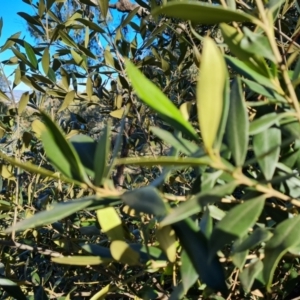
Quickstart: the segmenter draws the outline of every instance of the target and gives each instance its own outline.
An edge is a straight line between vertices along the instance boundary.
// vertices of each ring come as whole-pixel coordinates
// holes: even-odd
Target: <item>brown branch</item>
[[[16,248],[23,250],[29,250],[27,251],[37,252],[41,254],[48,255],[52,257],[62,257],[63,255],[58,252],[53,251],[46,249],[41,248],[43,247],[34,247],[24,244],[19,243],[12,240],[0,240],[0,245]]]

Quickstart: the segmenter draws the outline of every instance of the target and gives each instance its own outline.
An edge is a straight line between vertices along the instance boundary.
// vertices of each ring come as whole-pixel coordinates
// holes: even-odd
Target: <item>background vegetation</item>
[[[32,15],[20,12],[37,44],[31,45],[15,33],[1,47],[1,53],[10,50],[14,55],[1,63],[0,177],[0,255],[1,259],[0,272],[1,299],[202,299],[292,299],[300,295],[299,276],[300,138],[299,73],[299,4],[294,1],[237,1],[137,1],[133,3],[123,0],[113,3],[103,0],[22,0],[35,9]],[[22,81],[33,90],[24,92],[19,102],[15,101],[13,91]],[[3,72],[5,65],[15,65],[15,71],[11,85]],[[6,27],[0,20],[0,32]]]

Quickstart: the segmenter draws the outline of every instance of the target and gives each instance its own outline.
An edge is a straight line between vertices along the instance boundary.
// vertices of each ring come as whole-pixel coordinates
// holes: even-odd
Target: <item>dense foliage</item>
[[[184,299],[292,299],[299,296],[300,206],[300,124],[299,85],[300,66],[298,37],[300,8],[296,1],[253,1],[223,0],[219,3],[192,1],[138,1],[134,4],[126,0],[110,3],[106,0],[22,0],[33,8],[34,14],[20,13],[36,43],[32,45],[15,34],[2,44],[0,52],[11,51],[11,59],[1,62],[1,75],[5,74],[5,66],[16,66],[8,94],[1,84],[0,149],[0,211],[1,299]],[[31,88],[32,92],[24,92],[19,102],[15,100],[13,91],[22,82]],[[6,27],[0,19],[0,31]]]

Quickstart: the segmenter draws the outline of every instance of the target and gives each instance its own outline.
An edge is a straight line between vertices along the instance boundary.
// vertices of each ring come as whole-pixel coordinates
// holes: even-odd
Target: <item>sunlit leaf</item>
[[[233,10],[224,8],[222,6],[209,4],[202,2],[187,2],[173,1],[167,3],[161,7],[156,9],[152,11],[152,15],[163,14],[172,17],[183,19],[190,20],[195,23],[206,24],[214,24],[224,22],[230,22],[234,21],[239,22],[251,22],[255,20],[253,16]]]
[[[225,86],[227,73],[225,63],[221,53],[216,45],[210,38],[206,38],[204,43],[197,87],[197,102],[199,125],[205,148],[209,154],[213,154],[213,146],[219,127],[222,115],[224,90]],[[210,72],[213,68],[214,72]]]
[[[124,235],[121,218],[113,207],[108,207],[98,210],[97,211],[97,218],[102,230],[102,232],[106,234],[112,241],[115,240],[124,240]]]
[[[26,93],[23,93],[19,102],[18,109],[18,113],[21,114],[25,109],[29,101],[29,92],[24,92]]]
[[[171,125],[180,130],[184,132],[190,136],[194,139],[198,139],[197,135],[194,129],[188,121],[186,121],[180,112],[172,102],[161,92],[159,88],[150,81],[128,60],[126,63],[126,70],[134,88],[136,92],[142,101],[158,113],[159,113],[162,118]]]
[[[74,90],[67,93],[61,106],[58,111],[59,112],[64,110],[73,102],[75,95],[75,91]]]

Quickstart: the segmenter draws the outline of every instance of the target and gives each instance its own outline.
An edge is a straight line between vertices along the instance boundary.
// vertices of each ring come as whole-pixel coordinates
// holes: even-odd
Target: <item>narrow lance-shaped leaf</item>
[[[108,9],[109,0],[97,0],[98,2],[101,14],[103,17],[105,19],[107,15]]]
[[[80,200],[79,199],[72,201],[57,204],[52,207],[52,209],[38,213],[34,216],[17,223],[15,226],[11,227],[6,230],[7,233],[14,231],[23,231],[29,228],[34,228],[42,225],[49,224],[62,219],[72,214],[73,213],[85,208],[91,205],[95,201],[96,197],[90,197],[84,198]]]
[[[254,136],[253,141],[253,149],[259,165],[264,175],[267,180],[271,180],[275,171],[276,165],[278,161],[280,152],[281,138],[281,132],[279,128],[272,127],[266,130],[265,130]]]
[[[230,210],[221,221],[218,222],[212,233],[210,240],[210,252],[212,256],[219,250],[227,244],[245,235],[250,228],[254,225],[262,211],[265,201],[265,196],[263,195],[258,197],[251,200],[248,200],[244,203],[238,205]]]
[[[254,71],[266,77],[270,77],[270,72],[267,64],[264,58],[258,55],[261,53],[254,54],[247,51],[247,49],[243,49],[240,44],[244,37],[244,34],[228,24],[223,23],[219,25],[225,42],[229,46],[230,50],[236,57],[242,61],[249,67]]]
[[[47,155],[58,170],[59,170],[65,175],[70,178],[88,183],[89,180],[82,164],[75,150],[71,144],[66,140],[62,133],[56,125],[47,114],[43,114],[43,118],[45,122],[47,129],[42,132],[42,141]]]
[[[214,254],[212,259],[208,259],[211,255],[207,240],[203,234],[199,230],[198,226],[189,218],[178,223],[173,224],[173,226],[182,246],[182,247],[186,252],[193,266],[197,272],[199,276],[201,281],[211,288],[219,291],[226,290],[225,278],[222,266],[217,256]]]
[[[57,111],[59,112],[63,111],[65,109],[73,102],[75,96],[75,92],[74,90],[69,92],[68,92],[65,97],[63,102],[59,110]]]
[[[94,160],[95,181],[95,185],[98,186],[102,184],[104,179],[108,175],[107,173],[109,169],[107,163],[108,165],[108,160],[110,147],[110,143],[109,139],[110,135],[110,124],[107,125],[105,129],[103,134],[99,140],[96,150]]]
[[[164,14],[168,16],[183,19],[192,21],[193,23],[208,24],[215,24],[225,22],[225,23],[234,21],[239,22],[252,22],[256,19],[253,16],[233,10],[221,7],[220,5],[215,5],[209,4],[202,2],[190,2],[172,1],[152,11],[152,15]]]
[[[23,112],[27,105],[29,100],[29,92],[24,92],[26,93],[23,93],[19,102],[18,111],[19,115],[20,114]]]
[[[242,88],[241,81],[238,76],[233,82],[231,89],[230,99],[229,116],[230,116],[227,121],[226,132],[226,137],[227,143],[231,152],[236,165],[238,166],[242,166],[245,160],[247,152],[249,138],[248,137],[249,128],[248,115],[243,93]]]
[[[157,190],[154,187],[148,186],[142,188],[131,191],[126,192],[122,194],[121,199],[130,207],[136,211],[149,214],[152,214],[159,217],[161,216],[165,216],[167,211],[166,205],[163,201]]]
[[[265,257],[263,261],[264,266],[263,271],[263,276],[266,282],[267,286],[267,290],[270,291],[273,278],[275,270],[280,260],[283,256],[286,253],[292,248],[299,243],[299,236],[300,216],[296,216],[291,219],[288,219],[282,222],[276,227],[274,231],[273,236],[267,243],[265,247]]]
[[[1,48],[1,49],[0,53],[5,51],[7,49],[13,46],[16,43],[11,39],[18,39],[21,33],[22,32],[17,32],[19,33],[16,33],[8,38],[5,43]]]
[[[24,46],[25,48],[26,54],[29,60],[34,67],[35,68],[37,68],[38,64],[38,62],[35,55],[33,48],[32,49],[31,45],[26,42],[24,42]]]
[[[97,212],[97,218],[103,232],[104,233],[113,241],[114,240],[123,240],[124,238],[124,234],[122,224],[120,217],[116,211],[115,208],[111,207],[105,207],[107,208],[99,209]]]
[[[167,122],[175,128],[179,130],[184,132],[194,139],[198,140],[197,134],[191,124],[187,121],[184,118],[180,112],[172,102],[161,92],[159,88],[144,76],[131,62],[127,60],[126,65],[126,70],[134,88],[136,92],[142,101],[158,113]]]
[[[226,82],[227,72],[224,60],[221,53],[213,40],[207,37],[204,41],[201,64],[199,72],[199,77],[197,87],[197,100],[198,116],[201,133],[206,150],[209,154],[213,154],[213,146],[219,127],[221,119],[222,118],[224,90]]]
[[[48,73],[49,68],[50,64],[50,60],[49,49],[50,48],[46,47],[43,54],[42,59],[42,65],[45,75],[49,74]]]

